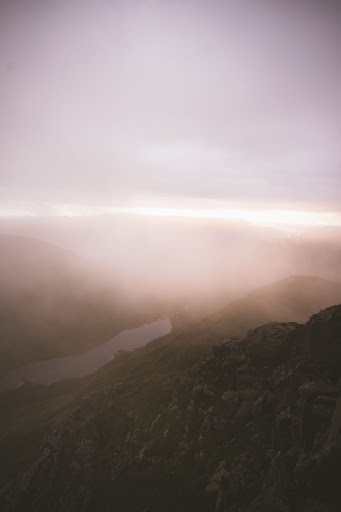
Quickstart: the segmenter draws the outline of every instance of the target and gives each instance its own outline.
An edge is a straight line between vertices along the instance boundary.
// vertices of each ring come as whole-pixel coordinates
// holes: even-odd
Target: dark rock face
[[[249,332],[245,340],[247,348],[246,349],[246,354],[253,358],[256,362],[257,360],[265,364],[268,360],[270,364],[275,360],[278,362],[287,359],[288,355],[292,352],[294,345],[292,342],[292,334],[296,331],[297,324],[293,323],[285,323],[271,322],[271,323],[261,326]]]
[[[319,365],[322,364],[326,365],[331,373],[337,374],[340,372],[341,360],[341,312],[339,306],[335,306],[322,311],[318,315],[313,315],[307,324],[307,328],[305,342],[305,348],[306,356],[314,363]]]
[[[64,512],[101,510],[138,511],[268,512],[336,512],[340,506],[341,442],[341,306],[334,306],[313,316],[306,325],[271,323],[251,331],[244,340],[233,338],[213,348],[213,356],[180,374],[145,378],[102,389],[83,398],[76,408],[62,419],[45,441],[39,458],[26,474],[2,491],[2,510],[16,512]]]

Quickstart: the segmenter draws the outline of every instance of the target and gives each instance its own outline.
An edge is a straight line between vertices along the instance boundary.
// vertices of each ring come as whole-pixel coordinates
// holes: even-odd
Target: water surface
[[[168,318],[163,318],[149,324],[145,324],[139,327],[122,331],[112,338],[100,345],[84,353],[32,363],[10,371],[0,382],[0,391],[4,391],[17,388],[27,382],[48,385],[66,379],[83,377],[92,374],[105,364],[114,358],[119,349],[130,350],[143,346],[154,339],[167,334],[171,331],[171,324]]]

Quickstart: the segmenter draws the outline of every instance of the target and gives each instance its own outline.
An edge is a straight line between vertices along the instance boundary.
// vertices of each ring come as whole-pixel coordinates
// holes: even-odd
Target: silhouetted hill
[[[302,323],[307,321],[313,313],[334,304],[341,302],[341,283],[335,282],[312,276],[291,276],[263,287],[258,288],[239,300],[233,302],[217,314],[212,315],[208,320],[216,325],[217,333],[222,333],[234,335],[245,335],[248,329],[255,327],[260,324],[275,320],[283,322],[293,321]]]

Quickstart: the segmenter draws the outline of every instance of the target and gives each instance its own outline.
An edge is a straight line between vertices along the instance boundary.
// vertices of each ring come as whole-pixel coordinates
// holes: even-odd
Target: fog
[[[15,359],[22,349],[14,349],[17,339],[30,332],[31,348],[44,357],[87,348],[108,338],[119,330],[178,310],[213,311],[256,288],[293,275],[313,276],[341,282],[340,133],[340,3],[335,1],[205,0],[0,0],[0,135],[0,269],[3,336]]]
[[[190,206],[273,208],[325,212],[340,211],[340,61],[340,3],[334,0],[288,0],[281,2],[266,0],[145,0],[0,0],[0,11],[1,153],[0,213],[50,215],[64,210],[68,204],[78,204],[85,210],[107,207]]]
[[[31,278],[44,271],[52,274],[58,266],[67,267],[67,280],[75,279],[79,288],[84,278],[86,283],[98,281],[122,296],[122,301],[129,298],[133,301],[146,297],[162,302],[170,300],[182,305],[202,306],[208,309],[221,306],[255,288],[292,275],[310,275],[341,282],[341,228],[314,228],[301,226],[294,229],[280,229],[256,227],[245,223],[234,223],[221,221],[127,216],[122,215],[108,217],[19,219],[3,220],[0,224],[1,232],[25,237],[19,254],[22,261],[20,274],[12,275],[13,280],[25,281],[25,270]],[[32,238],[45,241],[52,245],[34,247],[30,260],[27,249]],[[43,254],[43,263],[39,254],[40,250]]]
[[[227,510],[248,510],[335,509],[339,498],[335,475],[340,473],[335,456],[340,447],[339,369],[341,288],[341,0],[0,0],[0,456],[0,510],[76,510]]]

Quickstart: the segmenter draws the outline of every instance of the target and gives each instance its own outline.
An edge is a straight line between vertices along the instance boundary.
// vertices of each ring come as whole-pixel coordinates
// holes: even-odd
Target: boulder
[[[268,364],[273,367],[277,366],[291,355],[295,349],[296,345],[293,337],[297,324],[293,323],[287,323],[271,322],[255,329],[249,332],[246,338],[246,355],[257,364],[261,363],[263,365]]]

